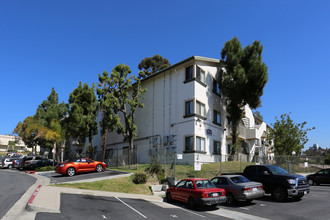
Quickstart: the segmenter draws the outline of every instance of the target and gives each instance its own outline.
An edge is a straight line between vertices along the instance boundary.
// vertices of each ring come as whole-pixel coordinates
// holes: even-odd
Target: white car
[[[13,166],[13,162],[15,158],[4,158],[1,162],[2,168],[7,168],[11,169]]]

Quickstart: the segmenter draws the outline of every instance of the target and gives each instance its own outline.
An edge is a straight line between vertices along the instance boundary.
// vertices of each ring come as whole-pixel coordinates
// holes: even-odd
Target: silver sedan
[[[228,204],[232,204],[237,200],[242,200],[247,202],[251,202],[252,200],[263,196],[264,192],[262,183],[256,182],[251,181],[245,177],[240,175],[223,175],[221,176],[212,178],[211,180],[216,187],[225,189],[227,198],[227,202]]]

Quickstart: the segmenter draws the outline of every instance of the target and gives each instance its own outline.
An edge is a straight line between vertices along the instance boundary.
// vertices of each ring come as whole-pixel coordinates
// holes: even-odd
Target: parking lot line
[[[145,216],[141,213],[126,203],[117,197],[115,197],[116,199],[131,209],[140,215],[144,218],[148,218]]]

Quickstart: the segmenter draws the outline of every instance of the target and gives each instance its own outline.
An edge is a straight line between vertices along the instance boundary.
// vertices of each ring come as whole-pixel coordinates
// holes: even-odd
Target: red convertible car
[[[191,209],[195,209],[198,206],[202,206],[206,205],[215,207],[219,204],[226,202],[225,189],[217,188],[212,182],[207,179],[193,178],[187,178],[189,179],[184,179],[179,182],[176,186],[168,188],[166,194],[166,198],[168,202],[175,200],[181,201],[187,203]]]
[[[91,172],[95,171],[100,172],[104,171],[106,168],[106,164],[102,162],[98,161],[95,161],[88,158],[81,158],[70,161],[68,161],[58,164],[55,168],[55,172],[61,174],[71,176],[75,175],[77,173],[87,172]]]

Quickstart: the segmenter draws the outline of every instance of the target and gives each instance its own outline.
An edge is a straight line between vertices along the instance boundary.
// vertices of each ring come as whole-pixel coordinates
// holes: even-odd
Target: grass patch
[[[65,187],[91,190],[106,191],[117,192],[128,193],[139,194],[152,195],[152,194],[148,185],[144,184],[134,184],[132,181],[132,177],[126,177],[122,178],[105,180],[94,182],[83,183],[65,184],[57,184],[54,186]]]

